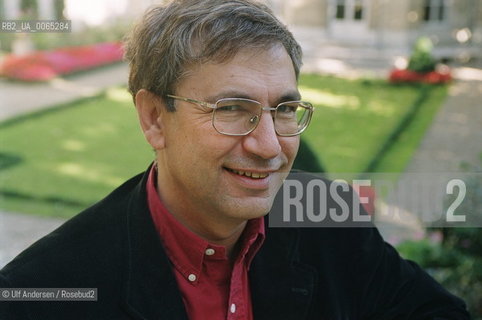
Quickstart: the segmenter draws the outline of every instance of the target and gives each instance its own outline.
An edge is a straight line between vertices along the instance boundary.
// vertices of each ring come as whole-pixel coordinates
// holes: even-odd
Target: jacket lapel
[[[297,262],[298,230],[294,229],[281,228],[275,229],[268,229],[265,242],[253,261],[250,273],[250,280],[254,317],[257,320],[271,319],[296,320],[305,319],[308,315],[314,293],[317,274],[313,267]]]
[[[132,193],[127,209],[127,234],[125,256],[126,260],[124,274],[125,279],[124,283],[125,305],[127,312],[136,319],[144,319],[148,320],[159,319],[187,319],[185,308],[169,261],[153,223],[149,212],[145,187],[149,168],[143,178]]]

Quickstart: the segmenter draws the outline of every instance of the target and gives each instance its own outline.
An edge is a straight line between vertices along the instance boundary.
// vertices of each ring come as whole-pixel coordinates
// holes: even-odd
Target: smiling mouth
[[[254,179],[262,179],[267,177],[270,175],[267,173],[260,173],[245,171],[236,170],[228,168],[224,168],[228,171],[241,176],[245,176]]]

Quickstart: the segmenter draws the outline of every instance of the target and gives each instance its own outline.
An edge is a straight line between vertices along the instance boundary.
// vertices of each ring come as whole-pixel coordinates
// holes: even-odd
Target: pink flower
[[[19,57],[14,55],[7,56],[4,61],[0,66],[0,75],[8,78],[29,81],[43,81],[51,79],[59,75],[65,75],[74,72],[93,68],[122,60],[123,53],[121,44],[116,41],[111,43],[101,43],[93,45],[85,46],[61,48],[50,51],[38,51],[26,56]]]

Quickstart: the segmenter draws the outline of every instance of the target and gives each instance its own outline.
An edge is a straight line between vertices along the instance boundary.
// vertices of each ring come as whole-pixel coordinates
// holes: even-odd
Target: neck
[[[225,247],[227,256],[230,260],[234,260],[238,252],[238,248],[239,240],[244,230],[246,225],[246,221],[237,227],[239,228],[234,229],[230,235],[223,238],[205,237],[203,235],[197,234],[209,242],[213,244],[219,245]]]
[[[233,259],[236,255],[237,243],[243,232],[247,223],[247,220],[228,218],[220,214],[217,215],[212,213],[208,214],[197,211],[200,209],[187,205],[191,202],[180,201],[178,197],[171,198],[172,193],[160,192],[169,188],[167,187],[162,187],[164,180],[160,176],[158,171],[157,183],[156,190],[162,202],[171,215],[180,223],[197,235],[209,243],[225,247],[228,258]]]
[[[211,244],[222,246],[226,248],[226,253],[229,259],[234,259],[237,251],[237,245],[248,221],[242,221],[241,223],[233,224],[214,223],[211,221],[207,222],[199,221],[199,219],[193,222],[193,219],[182,214],[183,211],[172,210],[169,206],[165,205],[174,218],[191,231]]]

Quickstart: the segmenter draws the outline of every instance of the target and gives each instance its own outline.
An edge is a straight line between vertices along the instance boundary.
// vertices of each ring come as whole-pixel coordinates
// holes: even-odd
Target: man
[[[130,65],[129,89],[133,95],[141,126],[147,141],[155,151],[155,162],[146,172],[128,181],[103,200],[72,219],[25,251],[0,272],[0,287],[73,288],[97,288],[98,302],[11,302],[0,304],[0,319],[340,319],[469,319],[462,302],[448,293],[413,263],[402,260],[392,248],[384,243],[375,228],[327,228],[323,229],[269,228],[263,217],[270,211],[276,194],[287,176],[297,152],[300,134],[308,125],[313,109],[309,103],[300,101],[297,83],[301,62],[301,49],[292,36],[264,5],[248,0],[178,0],[150,10],[127,39],[126,57]]]

